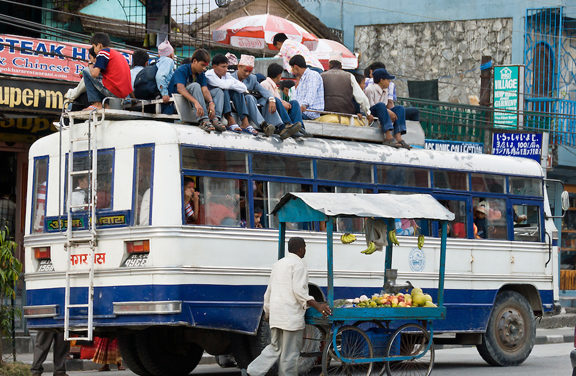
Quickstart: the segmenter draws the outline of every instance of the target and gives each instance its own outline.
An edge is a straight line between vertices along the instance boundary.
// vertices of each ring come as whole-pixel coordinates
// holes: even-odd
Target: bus
[[[194,126],[147,119],[126,120],[109,118],[105,120],[80,122],[35,142],[30,150],[25,246],[26,316],[29,329],[62,329],[70,340],[76,330],[118,338],[124,360],[137,375],[186,375],[196,367],[204,352],[214,355],[233,354],[238,367],[245,367],[267,343],[267,324],[262,320],[263,298],[271,267],[277,258],[277,219],[269,214],[286,192],[430,193],[456,215],[448,230],[445,294],[446,319],[434,323],[437,343],[476,345],[481,356],[491,365],[518,365],[529,356],[535,341],[535,318],[558,309],[557,231],[552,221],[542,167],[534,161],[522,158],[413,149],[396,149],[376,143],[316,138],[284,140],[226,132],[209,134]],[[366,246],[362,221],[344,218],[335,223],[338,233],[356,233],[358,241],[348,246],[335,241],[334,254],[335,298],[342,299],[382,292],[384,253],[360,254]],[[398,218],[400,246],[393,264],[399,281],[407,281],[436,297],[440,239],[438,226],[422,221],[416,224],[427,239],[420,251],[416,238]],[[317,222],[287,225],[289,236],[301,236],[306,240],[311,296],[323,301],[326,287],[325,224]],[[322,347],[322,336],[311,329],[305,346]],[[73,128],[80,134],[92,134],[92,139],[70,140]],[[301,372],[314,366],[315,358],[302,359]]]

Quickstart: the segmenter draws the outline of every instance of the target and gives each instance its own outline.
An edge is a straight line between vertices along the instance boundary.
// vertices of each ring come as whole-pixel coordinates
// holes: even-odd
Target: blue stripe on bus
[[[199,327],[238,331],[252,333],[256,331],[262,311],[262,299],[266,286],[258,285],[243,286],[229,285],[193,285],[152,285],[96,287],[94,295],[94,326],[99,327],[126,326],[130,325],[141,326],[180,323]],[[497,290],[465,290],[453,289],[445,290],[446,320],[435,321],[435,331],[484,331],[489,317]],[[64,288],[26,290],[27,306],[59,304],[59,318],[50,318],[28,319],[29,328],[62,327],[64,314]],[[127,302],[130,301],[182,301],[182,312],[178,314],[125,315],[117,316],[113,313],[113,302]],[[380,292],[380,288],[346,287],[335,287],[336,299],[357,297],[363,294],[369,295]],[[87,302],[87,288],[71,288],[71,304]],[[551,309],[553,301],[553,290],[539,291],[545,311]],[[71,322],[81,322],[86,316],[86,309],[72,309],[71,314]],[[424,289],[436,300],[436,289]]]

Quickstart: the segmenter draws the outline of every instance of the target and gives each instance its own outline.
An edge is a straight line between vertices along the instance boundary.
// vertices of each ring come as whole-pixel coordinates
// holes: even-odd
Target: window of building
[[[154,146],[135,146],[135,160],[134,181],[133,185],[134,189],[133,204],[133,220],[134,225],[140,226],[151,225],[152,196],[152,190],[153,188],[152,181]]]
[[[32,195],[32,202],[31,229],[31,233],[39,233],[44,231],[44,220],[46,212],[46,206],[48,174],[48,166],[49,158],[47,157],[36,157],[34,160],[34,171]]]
[[[413,187],[428,188],[430,187],[429,172],[428,170],[419,168],[413,168],[393,166],[387,166],[381,165],[377,167],[378,175],[378,180],[379,184],[398,186],[408,186]]]

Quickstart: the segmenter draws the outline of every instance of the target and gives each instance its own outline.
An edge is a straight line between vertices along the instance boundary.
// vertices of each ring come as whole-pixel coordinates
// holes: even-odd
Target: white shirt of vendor
[[[276,262],[272,267],[270,279],[264,298],[264,311],[269,317],[269,324],[270,328],[278,328],[283,330],[292,331],[301,330],[305,328],[305,322],[304,317],[307,306],[307,301],[315,299],[308,294],[308,270],[303,260],[297,255],[293,253],[287,253],[285,257]]]

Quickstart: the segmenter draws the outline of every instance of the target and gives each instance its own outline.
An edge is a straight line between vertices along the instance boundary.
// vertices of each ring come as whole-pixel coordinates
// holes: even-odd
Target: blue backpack
[[[156,79],[156,75],[158,71],[158,66],[155,64],[144,67],[138,74],[135,79],[134,84],[134,96],[138,99],[151,100],[161,95],[157,87]]]

